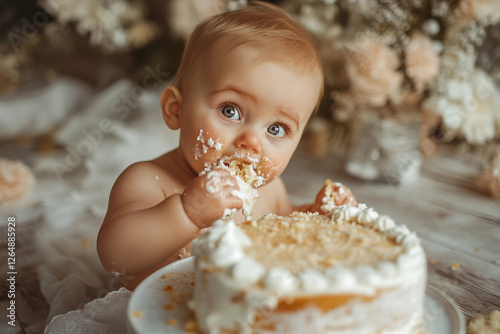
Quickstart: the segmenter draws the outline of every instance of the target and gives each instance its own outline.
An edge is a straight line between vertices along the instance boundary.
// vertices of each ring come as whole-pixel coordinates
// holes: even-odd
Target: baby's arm
[[[98,236],[98,252],[104,267],[109,271],[117,272],[130,276],[143,275],[162,265],[173,261],[178,251],[192,240],[201,228],[209,225],[223,214],[224,208],[241,208],[241,200],[230,195],[231,191],[237,188],[235,181],[233,187],[230,182],[232,177],[224,171],[220,171],[223,186],[218,188],[219,193],[215,194],[209,191],[207,185],[210,181],[207,175],[203,177],[197,177],[187,185],[182,195],[171,192],[167,194],[154,177],[154,167],[149,163],[138,163],[125,170],[116,182],[111,192],[110,201],[107,213]]]

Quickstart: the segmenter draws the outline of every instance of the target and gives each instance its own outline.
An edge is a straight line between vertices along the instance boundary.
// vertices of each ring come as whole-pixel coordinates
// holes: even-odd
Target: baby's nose
[[[257,132],[253,129],[249,129],[239,135],[235,140],[234,144],[237,149],[244,151],[247,153],[256,154],[260,154],[262,149],[261,140],[260,140]]]

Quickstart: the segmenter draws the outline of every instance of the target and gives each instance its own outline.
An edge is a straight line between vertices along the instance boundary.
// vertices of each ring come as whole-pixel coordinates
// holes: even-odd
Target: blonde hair
[[[317,106],[323,94],[323,73],[320,59],[310,35],[282,9],[275,5],[258,1],[252,1],[249,6],[239,10],[221,13],[203,21],[195,28],[187,42],[179,68],[173,80],[173,84],[182,91],[186,80],[203,57],[207,56],[216,48],[219,53],[221,48],[227,52],[242,44],[251,44],[263,48],[266,52],[262,53],[261,58],[276,60],[290,63],[296,69],[306,72],[318,71],[321,76],[321,89],[318,100]]]

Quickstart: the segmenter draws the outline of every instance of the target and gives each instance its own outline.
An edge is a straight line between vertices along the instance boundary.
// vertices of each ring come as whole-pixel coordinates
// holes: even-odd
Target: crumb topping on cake
[[[214,223],[207,233],[195,241],[195,255],[202,259],[199,264],[206,269],[217,268],[230,277],[237,285],[248,286],[254,284],[261,284],[262,288],[283,293],[300,290],[312,292],[323,287],[332,292],[354,289],[370,295],[380,288],[389,287],[411,278],[412,269],[419,267],[425,262],[425,256],[418,237],[404,225],[396,225],[392,219],[360,203],[357,207],[351,206],[337,206],[330,215],[308,214],[296,212],[287,217],[268,215],[257,221],[249,221],[238,225],[233,221],[220,220]]]
[[[246,249],[247,254],[268,268],[284,266],[294,274],[306,269],[319,269],[335,265],[341,265],[347,267],[353,267],[359,265],[375,265],[382,261],[394,261],[403,252],[403,248],[395,242],[395,238],[387,236],[373,229],[368,229],[356,222],[338,223],[329,216],[295,213],[289,217],[268,216],[257,222],[245,222],[239,226],[252,242],[251,246]]]

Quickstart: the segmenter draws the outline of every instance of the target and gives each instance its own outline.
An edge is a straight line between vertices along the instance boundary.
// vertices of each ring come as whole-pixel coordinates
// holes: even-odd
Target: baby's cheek
[[[220,137],[211,136],[209,132],[202,129],[201,128],[196,139],[195,145],[193,150],[195,159],[198,160],[200,159],[208,161],[215,161],[218,157],[222,151],[225,145],[224,138]]]
[[[269,183],[277,177],[282,173],[283,169],[280,164],[265,157],[259,161],[257,168],[261,176],[263,176],[265,183]]]

